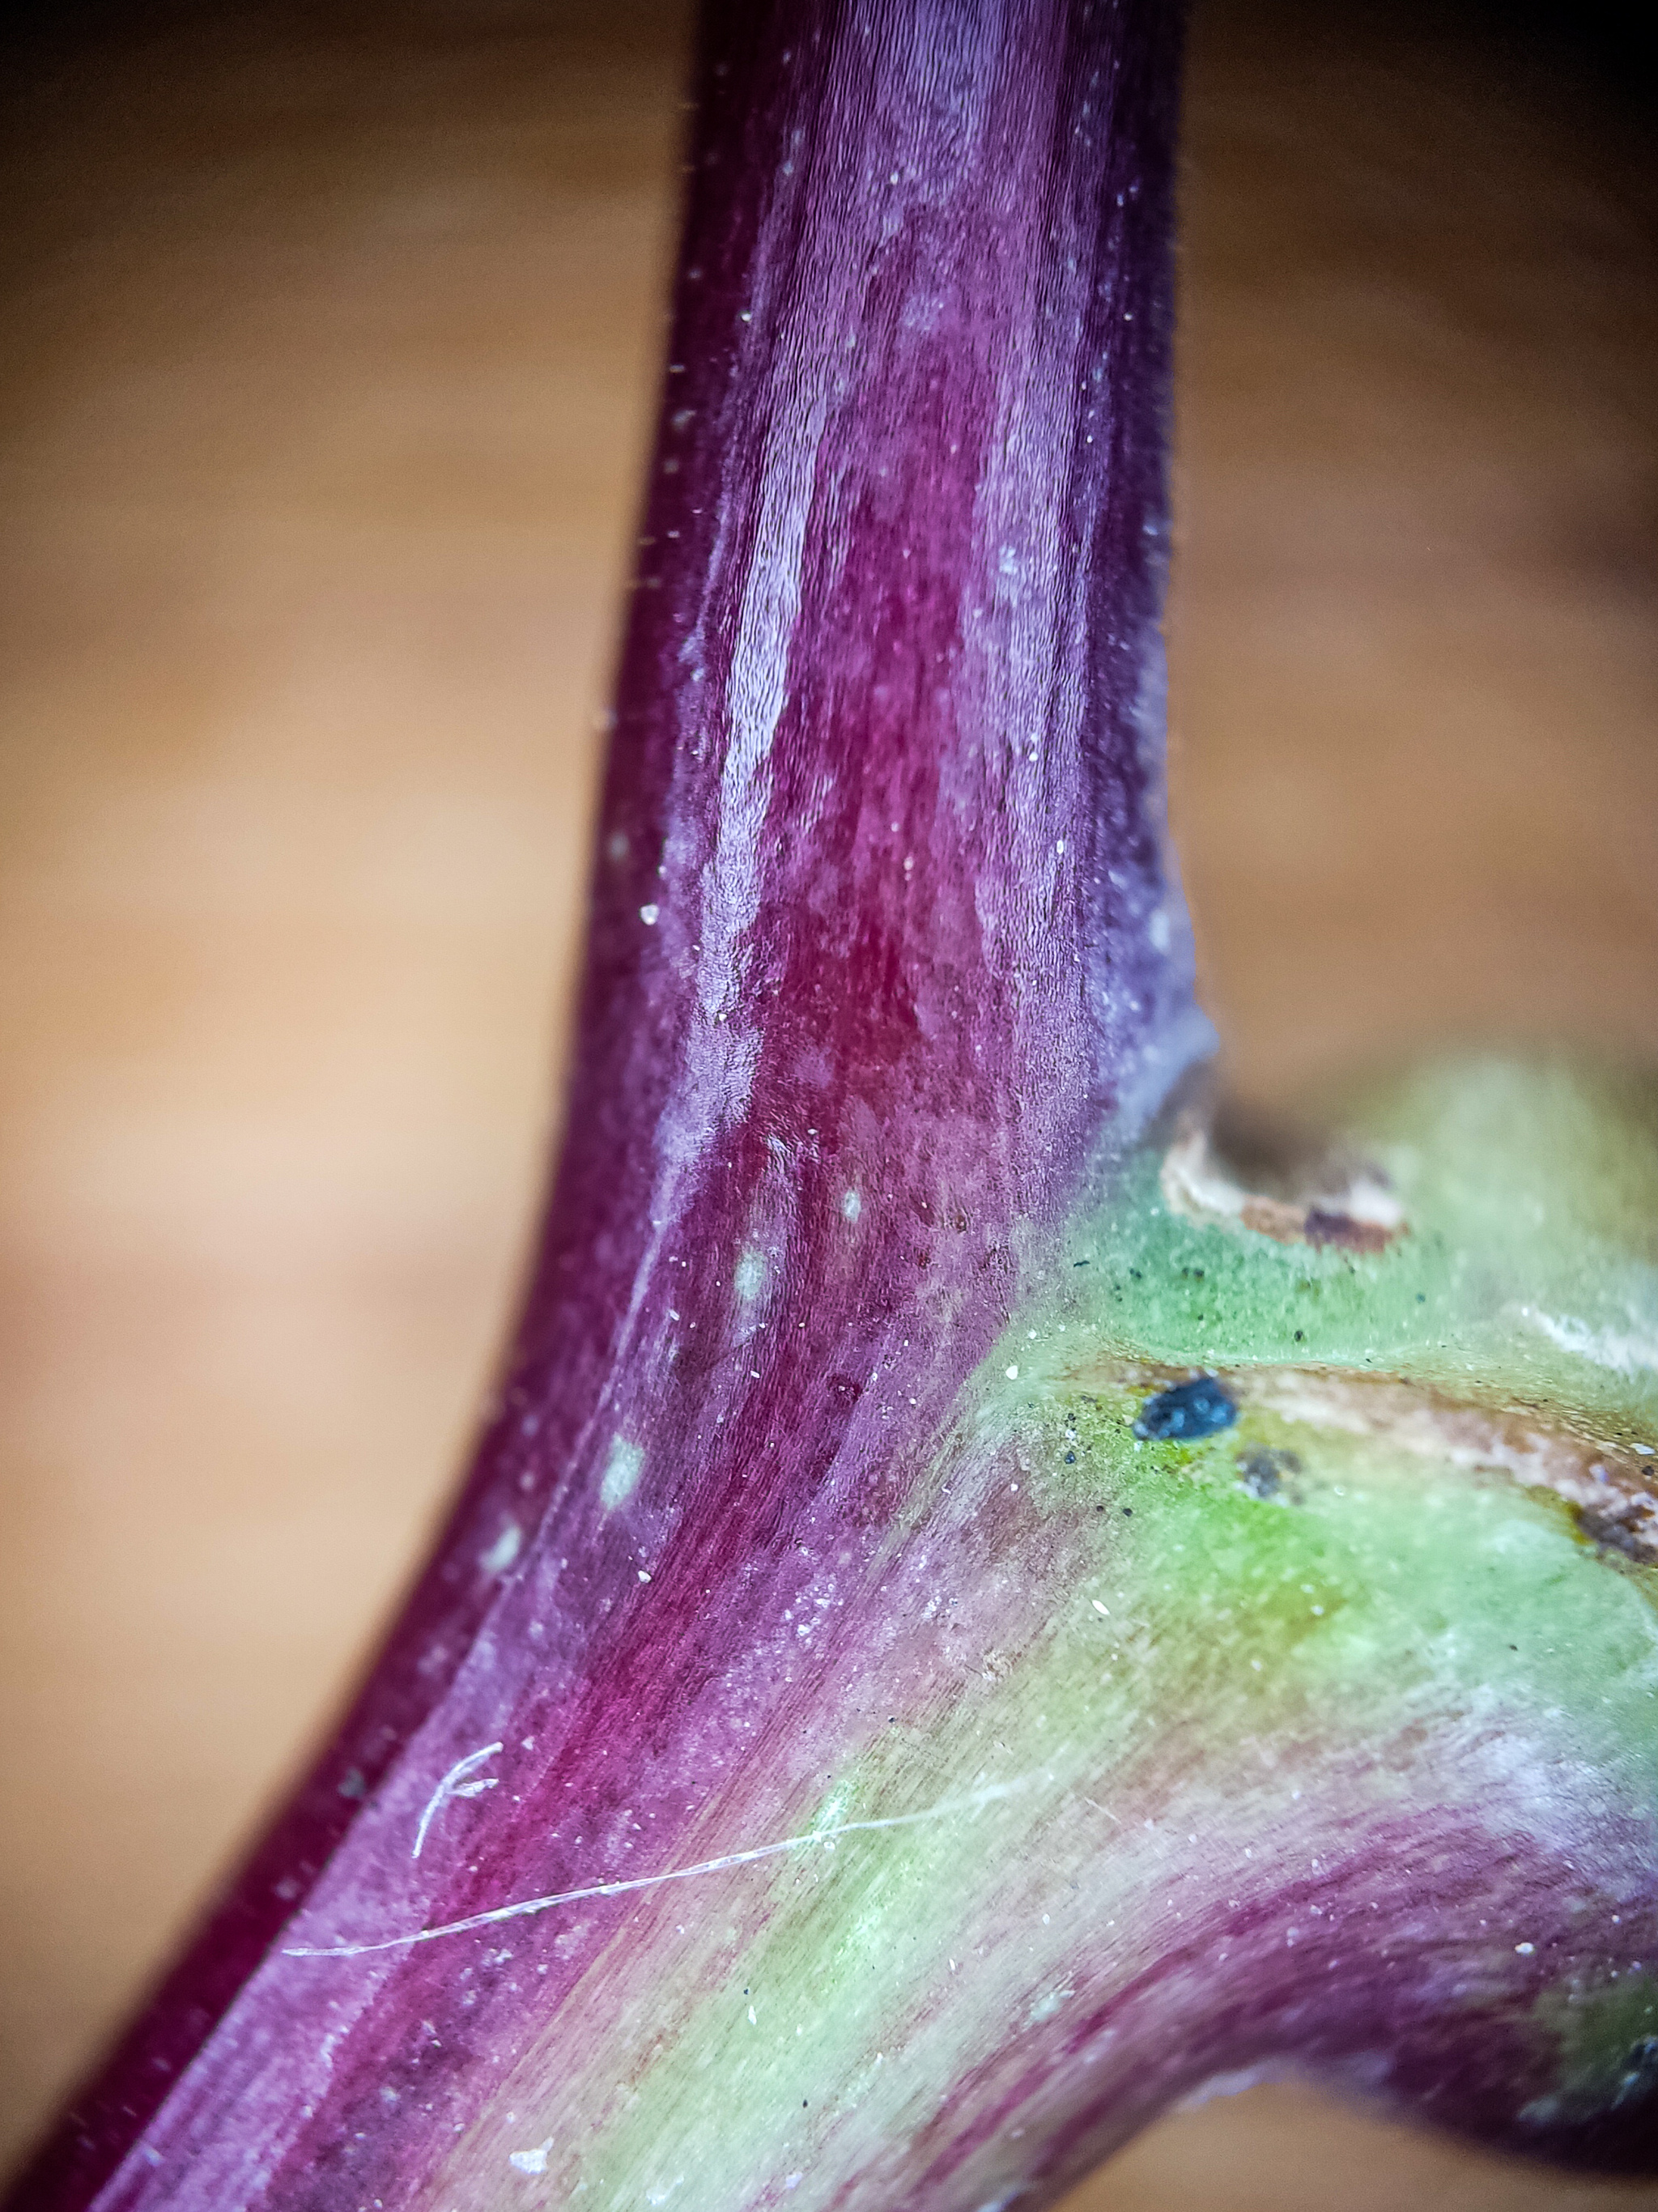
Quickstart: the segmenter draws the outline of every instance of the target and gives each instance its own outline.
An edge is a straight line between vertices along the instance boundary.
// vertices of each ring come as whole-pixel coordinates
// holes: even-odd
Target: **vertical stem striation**
[[[1163,574],[1176,9],[1147,0],[713,0],[704,28],[686,221],[662,410],[617,694],[568,1127],[544,1241],[505,1384],[454,1514],[334,1743],[23,2186],[29,2206],[357,2203],[374,2180],[407,2204],[440,2122],[380,2094],[440,2043],[454,2091],[525,2039],[524,2007],[497,1994],[460,2019],[419,1953],[325,1973],[283,1957],[282,1942],[412,1929],[635,1869],[632,1841],[662,1866],[791,1830],[819,1744],[809,1716],[873,1619],[896,1534],[912,1523],[962,1389],[1047,1261],[1059,1222],[1208,1041],[1191,995],[1188,932],[1162,842]],[[408,1848],[438,1776],[494,1741],[512,1747],[439,1806],[417,1860]],[[808,1649],[780,1627],[828,1575],[841,1627]],[[593,1968],[580,1948],[537,1978],[537,2021]]]

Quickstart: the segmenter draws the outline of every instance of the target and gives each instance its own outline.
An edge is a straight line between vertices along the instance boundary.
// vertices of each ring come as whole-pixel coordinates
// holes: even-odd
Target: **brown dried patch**
[[[1245,1198],[1236,1217],[1245,1227],[1284,1243],[1303,1241],[1306,1218],[1302,1209],[1255,1194]],[[1193,1209],[1178,1203],[1164,1182],[1164,1194],[1174,1211],[1192,1212]]]
[[[1193,1115],[1183,1121],[1166,1154],[1159,1176],[1163,1195],[1172,1212],[1206,1225],[1242,1228],[1285,1243],[1299,1243],[1370,1254],[1382,1251],[1406,1229],[1403,1210],[1383,1170],[1351,1152],[1263,1137],[1258,1132],[1230,1146],[1207,1121]]]
[[[1291,1424],[1385,1441],[1403,1452],[1482,1474],[1505,1477],[1524,1488],[1547,1489],[1568,1504],[1583,1538],[1643,1565],[1658,1565],[1658,1464],[1647,1455],[1541,1418],[1535,1410],[1459,1399],[1430,1385],[1399,1376],[1315,1367],[1250,1365],[1213,1370],[1242,1412],[1256,1410]],[[1107,1358],[1090,1362],[1072,1378],[1083,1386],[1159,1387],[1186,1378],[1190,1370],[1140,1360]]]
[[[1460,1400],[1430,1386],[1399,1377],[1314,1369],[1265,1367],[1233,1372],[1224,1378],[1241,1404],[1252,1403],[1284,1419],[1386,1439],[1400,1449],[1475,1471],[1503,1474],[1523,1486],[1549,1489],[1572,1506],[1584,1534],[1644,1564],[1658,1563],[1658,1468],[1641,1455],[1539,1418],[1534,1411]]]
[[[1308,1208],[1303,1229],[1306,1242],[1316,1247],[1333,1245],[1356,1251],[1377,1252],[1384,1249],[1400,1232],[1398,1229],[1385,1226],[1378,1222],[1363,1220],[1346,1213],[1315,1206]]]

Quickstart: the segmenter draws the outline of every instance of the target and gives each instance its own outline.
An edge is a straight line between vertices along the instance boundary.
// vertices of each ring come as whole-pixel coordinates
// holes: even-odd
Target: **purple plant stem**
[[[1191,998],[1188,936],[1162,841],[1163,580],[1175,12],[1153,0],[789,0],[746,7],[714,3],[704,26],[692,175],[664,398],[610,749],[568,1131],[546,1229],[504,1385],[452,1516],[335,1740],[21,2185],[15,2206],[356,2203],[369,2178],[395,2191],[420,2131],[370,2108],[431,2017],[471,2054],[516,2032],[507,2007],[463,2025],[421,1955],[393,1957],[342,2029],[276,1946],[306,1907],[341,1930],[420,1925],[588,1880],[623,1820],[649,1817],[655,1858],[695,1857],[712,1831],[783,1834],[795,1776],[784,1758],[748,1790],[727,1760],[734,1715],[756,1741],[788,1728],[834,1651],[780,1656],[774,1629],[830,1546],[848,1589],[874,1579],[963,1386],[1047,1258],[1057,1224],[1208,1040]],[[444,1757],[499,1738],[538,1747],[471,1859],[415,1863],[397,1845]],[[347,2172],[337,2142],[367,2116],[369,2144]]]

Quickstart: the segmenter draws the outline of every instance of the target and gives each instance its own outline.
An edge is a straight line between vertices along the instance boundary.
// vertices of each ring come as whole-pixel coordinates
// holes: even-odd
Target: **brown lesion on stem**
[[[1216,1118],[1194,1111],[1181,1119],[1159,1172],[1163,1194],[1172,1212],[1205,1226],[1231,1226],[1250,1230],[1279,1242],[1374,1253],[1386,1249],[1407,1227],[1404,1211],[1383,1168],[1350,1148],[1288,1140],[1230,1114]]]
[[[1241,1413],[1254,1412],[1278,1422],[1384,1442],[1404,1453],[1479,1474],[1503,1476],[1527,1489],[1547,1489],[1566,1503],[1583,1538],[1645,1567],[1658,1565],[1658,1463],[1649,1455],[1599,1439],[1528,1407],[1481,1403],[1408,1377],[1305,1365],[1260,1364],[1210,1370]],[[1191,1378],[1194,1370],[1139,1359],[1108,1358],[1092,1361],[1069,1377],[1080,1387],[1159,1391]]]

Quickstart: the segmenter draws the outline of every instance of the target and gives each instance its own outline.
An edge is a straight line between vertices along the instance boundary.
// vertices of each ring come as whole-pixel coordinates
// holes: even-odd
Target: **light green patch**
[[[1577,1536],[1557,1499],[1395,1451],[1386,1441],[1322,1431],[1256,1413],[1193,1444],[1141,1442],[1131,1431],[1142,1393],[1054,1390],[1026,1411],[1026,1458],[1040,1502],[1057,1511],[1092,1505],[1112,1533],[1108,1558],[1081,1594],[1116,1663],[1132,1674],[1157,1668],[1140,1692],[1158,1711],[1203,1713],[1206,1733],[1275,1716],[1278,1726],[1312,1719],[1328,1700],[1365,1701],[1381,1683],[1395,1703],[1431,1703],[1449,1717],[1510,1705],[1540,1741],[1564,1729],[1577,1758],[1635,1765],[1658,1798],[1658,1632],[1653,1571],[1615,1571]],[[1270,1453],[1281,1486],[1272,1498],[1252,1495],[1243,1473]]]
[[[1179,1364],[1307,1364],[1405,1376],[1479,1397],[1564,1408],[1637,1447],[1658,1448],[1658,1099],[1649,1085],[1559,1066],[1492,1062],[1429,1072],[1367,1096],[1349,1109],[1348,1126],[1381,1152],[1405,1205],[1409,1231],[1379,1255],[1284,1244],[1240,1228],[1201,1225],[1172,1213],[1162,1200],[1155,1149],[1135,1158],[1102,1210],[1077,1235],[1042,1302],[1037,1338],[1048,1362],[1087,1337],[1108,1351]],[[1032,1354],[1028,1319],[1017,1345],[1028,1374]]]

